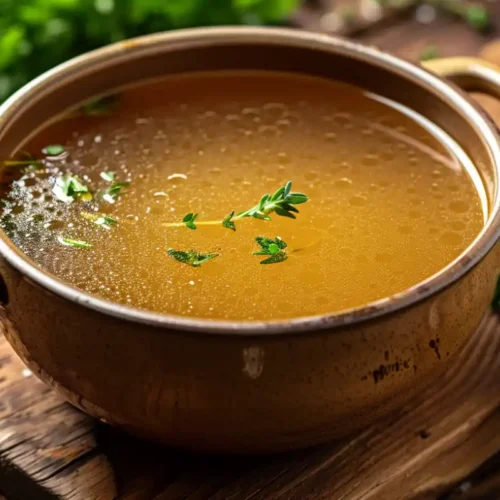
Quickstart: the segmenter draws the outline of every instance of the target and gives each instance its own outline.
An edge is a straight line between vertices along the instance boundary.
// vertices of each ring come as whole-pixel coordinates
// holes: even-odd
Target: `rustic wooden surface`
[[[61,498],[67,500],[175,500],[179,499],[246,500],[291,500],[326,499],[361,500],[434,499],[447,500],[500,500],[500,317],[490,314],[448,373],[399,413],[347,440],[300,452],[264,458],[204,457],[180,453],[137,440],[95,421],[66,404],[27,371],[0,334],[0,500],[38,500]],[[427,44],[437,45],[440,55],[478,54],[486,43],[495,38],[495,29],[487,34],[477,34],[455,19],[446,16],[429,25],[416,23],[411,10],[393,14],[373,25],[364,25],[352,35],[409,59],[416,59]],[[297,15],[294,22],[321,29],[321,12],[310,7]],[[500,103],[482,97],[481,101],[500,122]],[[493,21],[500,28],[500,8],[492,3]],[[483,51],[491,59],[496,58],[497,51]],[[315,5],[327,5],[316,0]]]

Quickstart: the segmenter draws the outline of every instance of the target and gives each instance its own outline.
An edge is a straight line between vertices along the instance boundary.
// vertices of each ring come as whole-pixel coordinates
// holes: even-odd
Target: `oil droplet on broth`
[[[22,148],[36,153],[49,143],[63,143],[70,155],[57,167],[84,178],[93,191],[106,187],[99,173],[113,170],[120,179],[131,178],[130,188],[113,204],[101,204],[99,210],[119,220],[117,225],[107,230],[81,218],[81,202],[65,204],[51,198],[53,177],[34,175],[11,190],[9,218],[1,220],[16,244],[40,266],[73,285],[105,299],[159,312],[216,319],[265,320],[329,313],[362,305],[404,290],[435,273],[457,257],[476,236],[484,223],[479,195],[466,172],[435,161],[436,154],[456,163],[453,153],[407,115],[347,85],[310,77],[264,72],[227,72],[177,76],[123,91],[117,111],[104,119],[80,117],[51,125]],[[220,220],[232,210],[237,212],[254,206],[264,193],[271,193],[290,179],[294,190],[305,192],[311,200],[300,206],[296,221],[273,214],[270,223],[250,218],[238,221],[236,232],[216,226],[165,228],[163,222],[179,222],[189,211],[198,213],[199,220]],[[260,266],[255,236],[282,237],[288,244],[288,260],[278,264]],[[177,262],[166,253],[168,248],[220,253],[218,257],[196,268]],[[78,249],[57,244],[59,235],[93,243],[91,249]]]

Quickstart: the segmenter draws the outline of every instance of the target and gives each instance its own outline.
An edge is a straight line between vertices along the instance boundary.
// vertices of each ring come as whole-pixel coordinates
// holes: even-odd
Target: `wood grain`
[[[215,457],[197,456],[166,449],[135,439],[97,422],[71,407],[29,374],[0,334],[0,491],[11,500],[39,500],[61,498],[67,500],[175,500],[179,499],[246,500],[292,500],[323,499],[362,500],[437,499],[445,500],[500,499],[500,319],[491,313],[447,373],[400,411],[350,439],[291,454],[260,458]],[[455,19],[443,17],[431,25],[416,24],[410,11],[362,29],[362,37],[366,42],[390,49],[401,56],[416,60],[423,48],[430,43],[437,45],[441,55],[474,54],[495,35],[482,36]],[[312,29],[320,29],[321,12],[312,8],[303,11],[302,22]],[[500,121],[500,103],[480,97],[482,104]],[[500,9],[495,3],[493,7],[500,18]]]

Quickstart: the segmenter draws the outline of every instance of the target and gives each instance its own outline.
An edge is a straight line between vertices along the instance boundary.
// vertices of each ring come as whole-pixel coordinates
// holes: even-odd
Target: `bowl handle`
[[[431,60],[421,63],[425,68],[437,74],[442,77],[449,79],[466,91],[475,91],[487,93],[495,97],[500,98],[500,67],[481,59],[472,57],[451,57]]]

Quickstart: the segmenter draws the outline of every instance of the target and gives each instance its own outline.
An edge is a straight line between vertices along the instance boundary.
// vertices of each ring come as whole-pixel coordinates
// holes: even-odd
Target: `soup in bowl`
[[[495,129],[463,94],[422,69],[371,49],[322,36],[281,30],[231,28],[189,31],[148,37],[105,48],[62,65],[21,90],[1,108],[0,151],[3,155],[1,239],[4,321],[7,337],[32,370],[85,411],[137,434],[180,447],[227,452],[265,452],[303,446],[346,434],[399,405],[446,367],[446,362],[464,343],[489,307],[496,280],[498,145]]]

